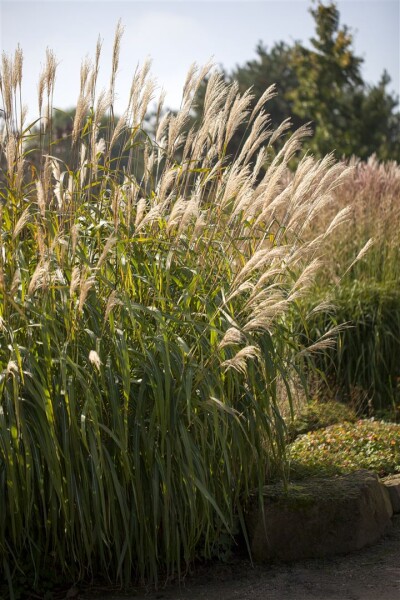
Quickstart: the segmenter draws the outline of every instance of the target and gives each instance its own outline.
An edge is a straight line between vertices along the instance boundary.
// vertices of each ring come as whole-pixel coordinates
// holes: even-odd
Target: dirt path
[[[375,545],[350,555],[324,559],[308,560],[289,565],[281,564],[251,567],[248,561],[236,560],[228,565],[214,565],[197,572],[195,576],[187,577],[181,587],[171,586],[157,591],[137,591],[126,595],[116,594],[79,596],[83,599],[98,600],[400,600],[400,515],[393,517],[393,529]]]

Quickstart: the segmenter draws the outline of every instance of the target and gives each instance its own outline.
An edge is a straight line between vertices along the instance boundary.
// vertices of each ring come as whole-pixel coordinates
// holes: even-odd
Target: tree
[[[312,121],[314,129],[314,135],[308,145],[316,155],[321,156],[334,150],[339,157],[355,154],[364,159],[375,152],[381,159],[398,158],[399,143],[396,139],[396,126],[399,122],[394,111],[398,101],[385,90],[391,79],[385,73],[377,86],[370,87],[365,84],[361,75],[362,58],[356,56],[353,49],[353,37],[346,26],[340,27],[340,15],[335,3],[323,4],[319,2],[316,7],[310,10],[316,25],[316,36],[310,40],[312,48],[308,49],[297,43],[293,53],[294,66],[299,83],[289,94],[293,104],[293,111],[301,118]]]
[[[368,87],[362,97],[361,109],[359,113],[361,116],[360,136],[357,142],[358,154],[361,158],[365,158],[374,153],[382,160],[396,159],[400,163],[400,113],[395,111],[398,104],[397,100],[387,92],[386,88],[390,82],[390,76],[385,72],[377,86]]]
[[[353,35],[346,26],[341,26],[339,11],[335,3],[314,2],[310,10],[315,22],[315,34],[308,47],[297,41],[292,47],[280,41],[269,49],[259,42],[256,48],[256,58],[236,67],[230,74],[223,72],[227,82],[238,81],[238,92],[243,92],[252,85],[255,104],[268,86],[276,83],[278,96],[269,100],[265,107],[271,118],[271,124],[274,128],[287,118],[291,118],[293,129],[310,122],[314,132],[313,137],[302,146],[318,157],[334,151],[338,158],[354,155],[364,159],[375,153],[380,160],[394,159],[400,161],[400,115],[396,110],[399,101],[387,91],[390,79],[385,72],[377,85],[369,86],[363,80],[361,70],[363,59],[356,55],[353,46]],[[227,151],[235,155],[246,139],[247,132],[240,127],[231,141]],[[198,93],[195,119],[201,116],[206,82]]]
[[[237,66],[229,76],[229,81],[237,81],[239,85],[239,91],[242,93],[251,87],[255,98],[254,104],[260,98],[266,88],[273,84],[276,85],[278,95],[266,103],[265,109],[271,116],[271,124],[276,127],[284,120],[291,116],[294,127],[298,127],[303,123],[302,119],[292,113],[292,103],[290,99],[290,92],[298,86],[298,78],[293,62],[293,48],[282,42],[274,44],[270,50],[260,41],[256,48],[257,58],[247,62],[242,66]]]

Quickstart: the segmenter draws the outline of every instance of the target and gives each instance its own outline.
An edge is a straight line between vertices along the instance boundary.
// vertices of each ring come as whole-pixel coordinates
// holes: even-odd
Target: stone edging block
[[[258,499],[254,499],[253,507],[247,512],[247,525],[253,558],[259,562],[267,562],[275,559],[287,561],[352,552],[375,542],[391,527],[392,507],[387,487],[380,482],[376,474],[368,471],[362,470],[349,475],[326,478],[312,478],[290,483],[286,488],[280,483],[265,486],[263,493],[263,510],[260,506]]]
[[[400,513],[400,474],[395,474],[397,475],[392,475],[385,478],[381,480],[388,490],[394,513]]]

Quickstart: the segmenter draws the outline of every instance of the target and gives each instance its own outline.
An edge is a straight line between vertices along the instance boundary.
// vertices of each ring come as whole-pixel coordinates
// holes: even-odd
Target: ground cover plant
[[[298,301],[311,284],[319,267],[318,251],[326,236],[342,222],[343,212],[316,238],[307,233],[321,209],[331,201],[333,191],[347,176],[348,170],[328,157],[318,162],[309,157],[302,158],[291,182],[284,184],[284,175],[308,130],[302,129],[287,139],[277,154],[272,145],[287,129],[287,122],[273,132],[262,106],[275,91],[269,88],[250,112],[251,91],[239,96],[236,84],[227,85],[217,72],[209,77],[202,121],[187,133],[185,127],[197,89],[210,67],[190,69],[177,115],[162,110],[162,97],[158,105],[154,138],[148,135],[143,124],[155,89],[147,64],[134,74],[127,111],[116,120],[113,109],[121,28],[117,28],[109,90],[101,93],[95,88],[102,50],[99,43],[93,64],[85,60],[81,72],[81,87],[70,135],[68,163],[56,156],[59,142],[52,128],[56,59],[50,50],[39,84],[39,121],[26,125],[20,100],[23,55],[19,48],[13,57],[2,56],[1,90],[4,108],[1,140],[0,343],[0,568],[11,589],[16,572],[26,573],[37,585],[48,569],[75,580],[99,574],[126,585],[138,579],[155,582],[184,570],[197,555],[212,557],[221,540],[242,517],[242,507],[251,491],[261,489],[267,475],[285,471],[285,428],[277,397],[278,385],[289,384],[298,353],[304,350],[289,321]],[[236,128],[245,121],[251,132],[239,155],[231,158],[225,151]],[[125,154],[123,163],[112,151],[117,142]],[[100,126],[107,114],[107,128]]]
[[[298,437],[290,446],[291,467],[292,477],[295,478],[313,475],[327,475],[344,474],[361,469],[368,469],[377,473],[381,477],[394,473],[400,472],[400,425],[381,421],[365,420],[360,420],[354,423],[345,422],[332,425],[326,428],[311,431]]]

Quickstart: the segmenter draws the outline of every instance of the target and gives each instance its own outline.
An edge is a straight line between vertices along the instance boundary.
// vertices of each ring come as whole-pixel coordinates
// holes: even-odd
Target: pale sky
[[[103,55],[100,84],[107,87],[111,62],[111,52],[116,23],[120,17],[125,30],[122,43],[117,85],[116,110],[120,112],[125,108],[132,76],[136,66],[150,56],[153,61],[152,73],[167,92],[167,105],[176,108],[179,104],[181,91],[187,70],[193,61],[203,64],[211,57],[229,71],[235,66],[255,57],[255,46],[260,39],[269,47],[281,40],[291,43],[296,40],[306,42],[313,35],[313,20],[308,11],[310,0],[174,0],[117,0],[113,1],[83,0],[0,0],[0,49],[10,54],[19,43],[24,52],[24,77],[23,100],[29,107],[29,114],[33,117],[37,112],[37,80],[44,61],[46,46],[54,51],[59,63],[54,105],[63,109],[75,106],[79,88],[79,73],[81,60],[87,55],[93,56],[98,35],[103,39]],[[390,90],[400,95],[400,0],[343,0],[338,3],[342,24],[349,26],[354,35],[354,47],[357,55],[364,58],[363,75],[366,82],[377,83],[384,69],[388,71],[392,79]]]

